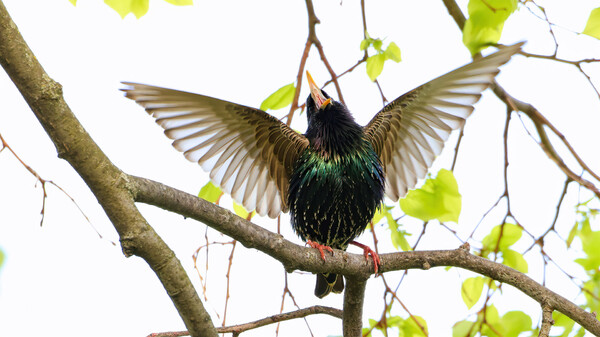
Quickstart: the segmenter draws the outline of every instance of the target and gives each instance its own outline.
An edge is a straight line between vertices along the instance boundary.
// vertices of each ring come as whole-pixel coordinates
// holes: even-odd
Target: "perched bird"
[[[305,134],[300,134],[264,111],[201,95],[142,84],[124,82],[126,96],[144,107],[173,141],[173,146],[184,154],[188,160],[199,163],[213,181],[247,209],[274,218],[282,212],[290,212],[293,229],[310,246],[318,249],[325,260],[324,249],[333,253],[332,248],[344,250],[363,232],[386,195],[395,202],[424,177],[452,130],[460,128],[471,113],[482,92],[490,85],[502,65],[521,49],[522,43],[510,46],[500,47],[498,51],[426,83],[397,98],[386,106],[364,127],[356,123],[347,107],[320,90],[307,72],[310,93],[306,102],[308,126]],[[332,291],[340,293],[344,288],[343,277],[330,273],[317,274],[315,295],[321,299]],[[379,261],[378,256],[366,246],[356,243],[372,256],[376,273]]]

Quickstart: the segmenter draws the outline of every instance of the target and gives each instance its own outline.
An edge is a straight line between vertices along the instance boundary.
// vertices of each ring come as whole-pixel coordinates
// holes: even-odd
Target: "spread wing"
[[[126,96],[144,107],[147,111],[165,131],[166,136],[174,140],[173,146],[184,154],[187,159],[200,164],[205,171],[209,172],[212,180],[248,210],[256,210],[259,215],[267,214],[273,218],[288,210],[287,200],[290,176],[294,165],[301,152],[307,147],[309,142],[306,138],[272,116],[260,110],[201,95],[142,84],[122,82],[129,87],[123,89]]]
[[[522,43],[500,48],[496,53],[486,56],[424,84],[401,96],[383,108],[369,123],[365,128],[365,134],[379,156],[386,172],[386,195],[395,201],[406,194],[407,190],[414,187],[418,179],[423,178],[435,158],[442,150],[445,142],[452,131],[463,126],[466,118],[472,113],[474,104],[480,99],[482,91],[490,85],[502,65],[521,49]]]

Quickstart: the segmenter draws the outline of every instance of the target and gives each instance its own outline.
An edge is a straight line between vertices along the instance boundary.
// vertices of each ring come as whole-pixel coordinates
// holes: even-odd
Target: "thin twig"
[[[2,145],[0,152],[5,149],[9,151],[29,173],[33,175],[41,185],[42,191],[42,205],[40,213],[41,215],[40,226],[42,226],[45,218],[45,211],[47,195],[46,184],[49,184],[54,186],[59,190],[67,197],[68,197],[88,223],[96,233],[100,239],[104,238],[99,231],[98,231],[73,197],[68,193],[60,186],[51,180],[47,180],[41,177],[32,167],[25,163],[9,145],[2,136],[0,133],[0,141]],[[113,246],[117,246],[115,242],[109,240]]]
[[[341,319],[343,314],[342,310],[324,306],[313,306],[310,307],[282,314],[278,314],[248,323],[224,327],[215,328],[218,333],[232,333],[236,335],[246,331],[254,329],[268,325],[298,318],[302,318],[311,315],[320,314],[324,314]],[[189,331],[178,331],[176,332],[172,332],[154,333],[147,336],[149,337],[174,337],[189,336]]]

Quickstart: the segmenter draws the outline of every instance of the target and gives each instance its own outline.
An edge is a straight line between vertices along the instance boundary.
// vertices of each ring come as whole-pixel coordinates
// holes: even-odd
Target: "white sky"
[[[67,1],[32,1],[4,0],[22,34],[50,76],[63,85],[65,97],[76,116],[109,158],[125,172],[153,179],[195,195],[206,182],[206,174],[175,151],[147,113],[120,94],[120,80],[134,81],[196,92],[256,107],[272,92],[295,79],[307,35],[306,10],[303,1],[199,1],[192,7],[176,7],[152,0],[149,13],[138,21],[131,15],[124,20],[100,1],[80,0],[75,8]],[[123,258],[117,234],[85,184],[67,163],[57,158],[54,147],[4,72],[0,72],[0,133],[27,164],[68,191],[105,239],[101,240],[69,200],[55,188],[49,185],[43,228],[39,226],[42,195],[39,183],[5,150],[0,155],[0,246],[7,258],[0,271],[0,336],[45,336],[144,336],[149,333],[185,329],[182,322],[157,278],[139,257]],[[396,42],[402,51],[402,63],[386,63],[380,82],[389,100],[416,86],[470,61],[466,48],[459,48],[461,35],[440,1],[367,1],[369,35]],[[514,96],[533,104],[561,130],[590,166],[600,173],[597,126],[600,122],[598,98],[580,74],[570,66],[516,56],[503,70],[498,79]],[[463,240],[502,192],[502,134],[505,115],[504,106],[488,91],[468,123],[455,174],[464,200],[460,223],[451,225]],[[550,225],[565,177],[552,165],[515,118],[511,128],[510,173],[512,210],[527,228],[539,235]],[[238,245],[234,259],[227,324],[242,323],[279,313],[284,273],[279,263],[261,253]],[[431,336],[450,336],[452,324],[480,307],[468,311],[459,296],[460,282],[471,275],[468,271],[435,269],[428,271],[411,271],[398,292],[412,313],[426,318]],[[319,1],[314,8],[322,23],[316,29],[334,69],[340,74],[363,56],[358,48],[363,35],[358,1]],[[205,225],[146,205],[138,205],[146,218],[177,254],[198,290],[202,290],[190,256],[204,241]],[[377,87],[369,82],[363,64],[340,81],[346,102],[362,125],[382,106]],[[527,39],[526,50],[544,55],[553,51],[546,25],[523,8],[508,21],[501,43],[509,44]],[[224,284],[230,246],[211,246],[207,307],[217,325],[221,325],[225,291]],[[581,31],[596,1],[578,1],[578,9],[564,1],[544,1],[551,20],[573,31]],[[332,295],[321,301],[313,296],[314,276],[303,272],[289,275],[290,287],[301,308],[319,304],[342,308],[342,295]],[[560,57],[578,59],[600,56],[600,41],[557,29],[562,47]],[[501,311],[529,309],[536,325],[538,310],[537,304],[506,285],[504,298],[496,302]],[[433,223],[419,249],[455,249],[461,242]],[[383,308],[381,281],[373,278],[368,285],[364,319],[380,317]],[[312,316],[308,319],[315,336],[341,335],[341,322],[334,318]],[[572,185],[557,227],[565,237],[573,222],[572,205],[577,201],[577,188]],[[550,288],[571,299],[579,293],[554,267],[547,272],[558,277],[548,281]],[[319,84],[329,78],[314,48],[306,66]],[[281,325],[280,336],[308,336],[305,322],[298,320]],[[479,240],[501,220],[505,208],[499,207],[474,235]],[[550,255],[558,261],[574,259],[553,236],[546,245],[558,249]],[[449,166],[456,138],[455,134],[433,170]],[[540,257],[536,252],[528,255],[531,276],[541,282]],[[379,230],[380,250],[393,252],[386,230]],[[282,219],[283,236],[299,244],[285,215]],[[243,336],[274,335],[274,325],[248,333]],[[276,221],[255,218],[256,223],[275,231]],[[407,222],[405,229],[417,235],[420,230],[418,223]],[[294,128],[305,130],[304,116],[296,116]],[[562,264],[571,273],[582,276],[582,270],[571,264]],[[393,286],[401,273],[386,274]],[[596,86],[600,86],[599,66],[594,66]],[[523,239],[516,247],[527,248],[531,241]],[[230,240],[211,232],[211,240]],[[284,311],[295,310],[288,297]],[[407,317],[396,303],[394,313]],[[372,245],[371,237],[365,235],[361,241]],[[302,101],[309,94],[303,82]],[[335,97],[335,90],[330,86],[326,90]],[[273,113],[283,116],[285,109]]]

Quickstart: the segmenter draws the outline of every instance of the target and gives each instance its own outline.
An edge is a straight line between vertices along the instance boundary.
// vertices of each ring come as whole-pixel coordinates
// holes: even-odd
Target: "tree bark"
[[[183,267],[173,252],[148,224],[139,212],[130,193],[128,176],[110,162],[76,118],[63,98],[61,85],[50,78],[24,40],[1,0],[0,3],[0,63],[16,86],[55,145],[59,156],[69,162],[89,187],[118,232],[123,252],[127,256],[136,255],[142,257],[157,275],[179,312],[187,328],[193,336],[218,336],[209,315],[206,311]]]

